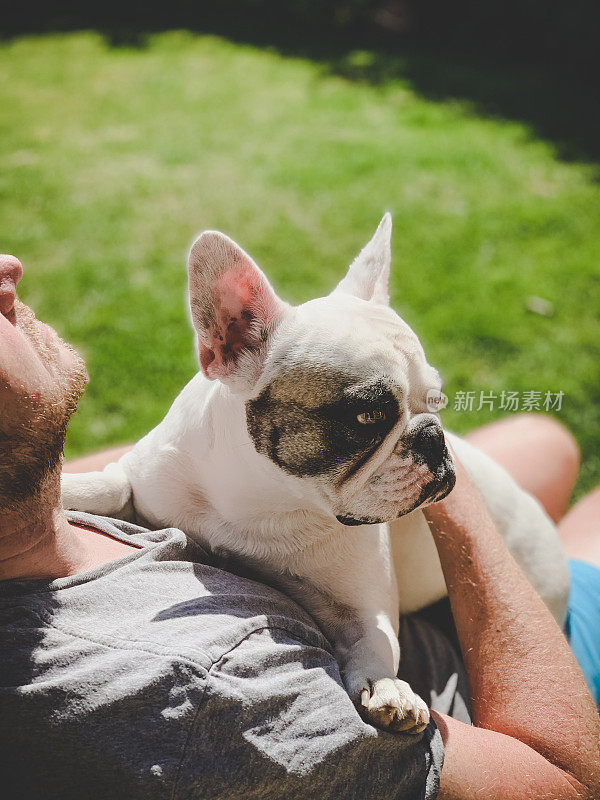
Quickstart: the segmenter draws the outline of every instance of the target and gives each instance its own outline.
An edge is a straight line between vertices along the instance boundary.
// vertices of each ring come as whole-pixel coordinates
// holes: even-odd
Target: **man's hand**
[[[600,797],[600,719],[577,664],[560,629],[508,551],[495,528],[478,493],[461,464],[456,460],[457,482],[451,495],[424,511],[439,552],[471,689],[474,728],[437,714],[438,723],[446,740],[447,752],[442,775],[440,798],[459,800],[533,800]]]

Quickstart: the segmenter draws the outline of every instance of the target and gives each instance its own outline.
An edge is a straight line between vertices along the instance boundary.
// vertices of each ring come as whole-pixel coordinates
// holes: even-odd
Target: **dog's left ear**
[[[217,231],[205,231],[193,242],[188,261],[189,298],[192,321],[198,335],[199,357],[201,368],[208,379],[219,379],[234,389],[244,390],[252,386],[259,376],[269,336],[282,319],[288,306],[278,298],[266,277],[251,258],[232,239]]]
[[[347,274],[338,285],[334,291],[353,295],[365,300],[380,304],[389,305],[388,287],[391,259],[391,245],[392,219],[389,211],[383,217],[374,235],[367,245],[363,248],[351,265]]]

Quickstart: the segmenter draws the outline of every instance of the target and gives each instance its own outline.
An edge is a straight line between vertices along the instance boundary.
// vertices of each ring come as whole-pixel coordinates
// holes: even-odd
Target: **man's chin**
[[[59,481],[59,471],[68,421],[75,411],[88,379],[84,360],[50,328],[37,320],[32,310],[23,303],[15,301],[16,327],[27,340],[45,369],[39,368],[39,391],[20,396],[18,390],[9,397],[15,410],[3,423],[0,439],[0,508],[17,508],[35,497],[50,480]]]
[[[84,360],[69,344],[64,341],[52,327],[38,320],[33,311],[29,306],[15,299],[16,327],[27,339],[44,366],[58,384],[59,391],[67,401],[66,406],[73,411],[88,381],[88,376]]]

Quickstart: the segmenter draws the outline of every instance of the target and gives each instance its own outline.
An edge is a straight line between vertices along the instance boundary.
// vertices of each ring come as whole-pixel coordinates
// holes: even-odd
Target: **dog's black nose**
[[[424,458],[429,468],[433,472],[440,467],[444,459],[446,452],[446,447],[443,429],[435,422],[431,421],[422,427],[418,432],[414,440],[413,446],[413,450]]]

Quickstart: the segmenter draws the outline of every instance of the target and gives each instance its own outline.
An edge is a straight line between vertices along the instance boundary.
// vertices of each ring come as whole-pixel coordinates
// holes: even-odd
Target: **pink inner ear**
[[[269,325],[275,315],[277,300],[262,275],[250,264],[242,262],[222,275],[215,283],[212,290],[215,316],[214,323],[208,331],[209,347],[200,342],[200,362],[203,370],[208,378],[224,378],[231,374],[235,368],[239,353],[244,349],[256,349],[266,337]]]

